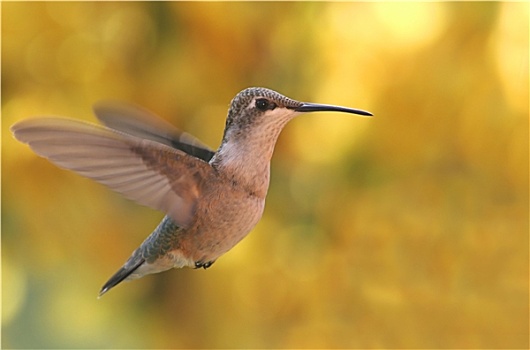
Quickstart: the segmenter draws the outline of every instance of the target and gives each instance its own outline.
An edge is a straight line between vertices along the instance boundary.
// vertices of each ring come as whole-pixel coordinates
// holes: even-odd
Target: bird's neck
[[[256,133],[248,132],[237,135],[230,135],[224,139],[220,147],[210,162],[218,171],[229,178],[236,185],[246,190],[251,194],[264,199],[267,193],[270,177],[270,163],[276,142],[282,128],[276,127],[265,133]]]

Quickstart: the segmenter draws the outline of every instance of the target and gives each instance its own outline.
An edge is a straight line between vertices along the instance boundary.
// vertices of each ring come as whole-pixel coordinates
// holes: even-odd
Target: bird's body
[[[221,146],[215,153],[191,135],[181,132],[162,120],[141,109],[105,104],[95,106],[96,115],[108,128],[72,120],[57,118],[30,119],[14,125],[12,129],[16,138],[30,145],[33,150],[61,167],[72,170],[106,185],[130,199],[168,213],[162,221],[120,269],[102,288],[100,296],[122,281],[133,279],[172,268],[188,267],[207,268],[248,234],[260,219],[263,213],[270,175],[270,162],[278,136],[286,123],[300,113],[323,110],[372,115],[368,112],[346,108],[297,102],[266,88],[250,88],[242,91],[232,101]]]

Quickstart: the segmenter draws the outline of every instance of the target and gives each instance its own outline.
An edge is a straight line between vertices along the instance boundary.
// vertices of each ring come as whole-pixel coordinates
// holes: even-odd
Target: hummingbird
[[[299,102],[267,88],[251,87],[239,92],[231,101],[221,144],[215,152],[190,134],[183,132],[150,112],[139,107],[106,101],[94,105],[94,113],[104,126],[66,118],[50,117],[27,119],[12,125],[11,130],[16,139],[27,144],[38,155],[44,157],[59,167],[67,169],[94,180],[138,203],[165,212],[165,216],[155,229],[132,254],[124,264],[101,288],[99,297],[120,283],[174,268],[190,267],[207,269],[221,256],[230,250],[249,233],[262,217],[270,178],[270,163],[275,145],[281,131],[288,122],[302,113],[324,111],[349,113],[364,116],[372,116],[371,112],[340,106]]]

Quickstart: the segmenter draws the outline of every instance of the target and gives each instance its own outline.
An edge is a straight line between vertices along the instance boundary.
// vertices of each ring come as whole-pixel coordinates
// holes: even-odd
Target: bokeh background
[[[2,2],[2,348],[529,348],[528,189],[529,3],[174,3],[62,2],[44,3]],[[306,115],[291,122],[280,137],[272,163],[272,181],[264,217],[252,233],[208,270],[174,270],[121,285],[97,301],[98,288],[116,271],[164,215],[128,201],[100,185],[50,164],[13,139],[8,128],[15,122],[32,116],[57,115],[95,121],[90,106],[102,99],[118,99],[142,105],[216,148],[221,140],[228,103],[237,92],[249,86],[267,86],[299,100],[350,106],[373,111],[374,119],[327,113]]]

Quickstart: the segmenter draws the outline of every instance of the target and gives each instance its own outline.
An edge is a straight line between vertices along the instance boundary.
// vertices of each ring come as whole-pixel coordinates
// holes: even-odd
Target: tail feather
[[[122,267],[105,283],[100,292],[98,298],[102,296],[111,289],[126,279],[143,264],[145,263],[145,259],[140,259],[138,262],[131,264],[128,262]]]

